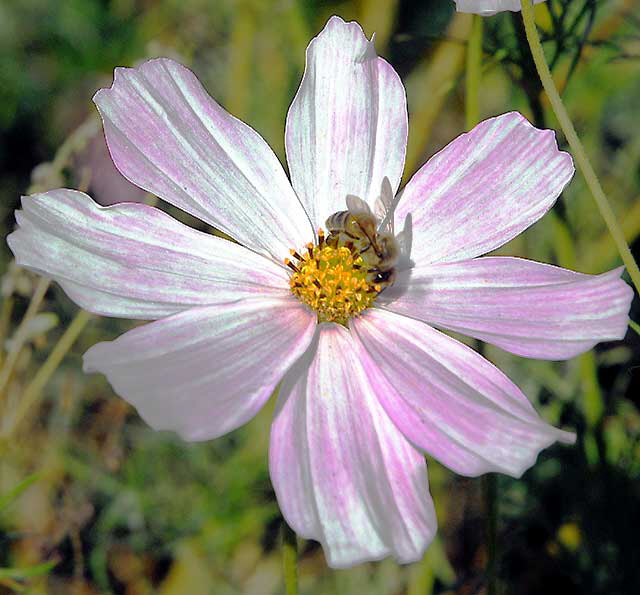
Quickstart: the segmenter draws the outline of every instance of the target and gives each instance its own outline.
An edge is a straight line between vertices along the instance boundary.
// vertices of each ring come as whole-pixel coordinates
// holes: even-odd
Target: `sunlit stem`
[[[43,389],[48,381],[72,346],[91,317],[90,313],[80,310],[60,338],[44,363],[39,369],[30,383],[25,389],[7,426],[3,427],[0,436],[5,439],[11,436],[31,407],[35,405],[41,397]]]
[[[640,324],[637,323],[631,320],[629,321],[629,325],[640,337]]]
[[[468,42],[466,57],[465,101],[465,126],[467,131],[472,129],[479,121],[480,117],[479,100],[479,95],[482,65],[483,17],[474,14],[471,32]]]
[[[285,591],[286,595],[298,595],[297,553],[297,540],[295,532],[283,520],[282,527],[282,542],[283,570],[285,586]]]
[[[29,332],[29,324],[36,314],[47,290],[50,284],[50,280],[45,278],[40,278],[24,316],[14,335],[11,348],[4,363],[0,372],[0,395],[4,391],[9,380],[15,364],[16,363]]]
[[[545,58],[543,50],[535,23],[533,4],[530,0],[521,0],[523,18],[526,36],[539,77],[555,114],[568,142],[577,165],[584,177],[588,187],[593,196],[621,257],[628,271],[636,290],[640,293],[640,271],[625,240],[621,227],[594,171],[557,90]]]
[[[435,579],[433,567],[433,563],[427,549],[421,561],[412,568],[407,587],[407,595],[432,595]]]

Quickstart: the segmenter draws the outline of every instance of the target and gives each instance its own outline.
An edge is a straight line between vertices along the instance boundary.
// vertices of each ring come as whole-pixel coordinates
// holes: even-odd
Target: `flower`
[[[86,372],[104,372],[118,394],[129,400],[152,427],[177,431],[186,440],[207,440],[229,432],[254,416],[281,382],[268,457],[271,477],[285,519],[299,535],[322,542],[330,566],[341,567],[392,555],[401,563],[419,559],[437,529],[423,452],[428,452],[457,473],[473,476],[495,470],[518,477],[533,463],[539,451],[557,440],[571,442],[575,436],[544,423],[521,391],[488,360],[434,327],[461,332],[525,357],[566,359],[586,350],[599,341],[623,338],[632,292],[617,269],[595,277],[514,257],[477,257],[500,246],[537,221],[550,208],[574,172],[570,155],[558,151],[553,132],[536,129],[515,112],[486,120],[430,158],[396,197],[404,165],[408,123],[404,88],[394,69],[376,53],[358,25],[333,17],[308,47],[306,70],[286,120],[286,149],[291,181],[262,137],[211,100],[192,72],[169,59],[153,59],[134,69],[117,68],[113,85],[95,94],[114,165],[133,183],[229,234],[237,243],[194,230],[145,204],[119,204],[105,209],[78,191],[61,189],[25,198],[16,216],[20,228],[7,239],[20,264],[53,277],[79,305],[101,315],[155,320],[93,347],[83,357]],[[400,231],[395,240],[389,231],[394,221]],[[328,235],[318,232],[329,218]]]
[[[490,16],[502,11],[511,11],[515,12],[521,10],[521,0],[454,0],[456,4],[456,9],[458,12],[473,13],[485,16]],[[533,4],[537,4],[545,0],[533,0]]]
[[[129,202],[144,202],[146,192],[125,179],[115,167],[108,151],[104,135],[98,130],[94,135],[90,136],[85,147],[75,155],[72,164],[74,179],[81,185],[88,181],[91,194],[96,202],[104,206],[109,206],[125,200]]]

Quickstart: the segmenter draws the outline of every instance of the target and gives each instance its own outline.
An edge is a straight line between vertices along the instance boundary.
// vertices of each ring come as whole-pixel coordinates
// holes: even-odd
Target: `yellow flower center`
[[[370,307],[382,288],[381,284],[375,282],[376,273],[363,258],[357,246],[350,242],[346,245],[332,244],[325,242],[323,230],[318,230],[318,244],[307,243],[307,251],[301,255],[295,250],[290,251],[296,262],[285,258],[285,263],[293,272],[290,281],[291,292],[299,299],[318,313],[318,322],[335,322],[345,325],[350,318]]]

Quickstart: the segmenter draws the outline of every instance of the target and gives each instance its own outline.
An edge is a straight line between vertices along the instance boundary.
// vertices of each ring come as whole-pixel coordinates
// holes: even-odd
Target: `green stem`
[[[467,131],[473,128],[480,120],[479,99],[480,84],[482,69],[482,50],[483,28],[483,18],[479,15],[473,15],[473,20],[471,32],[468,42],[466,57],[465,122]]]
[[[482,488],[484,504],[485,504],[486,524],[487,560],[486,566],[487,595],[496,595],[497,591],[497,516],[498,518],[497,478],[495,474],[491,473],[482,477]]]
[[[432,595],[435,579],[433,569],[433,565],[428,552],[425,553],[422,559],[412,570],[409,579],[407,590],[407,595]]]
[[[63,359],[91,317],[87,311],[80,310],[62,335],[44,363],[39,369],[30,383],[25,389],[9,422],[2,430],[0,436],[5,439],[11,437],[30,408],[37,402],[41,395],[44,387]]]
[[[3,392],[10,379],[13,368],[19,356],[28,335],[29,323],[35,316],[50,284],[50,280],[43,277],[38,282],[35,289],[29,304],[27,310],[14,335],[12,346],[0,371],[0,394]]]
[[[14,305],[14,300],[12,296],[7,296],[2,301],[2,306],[0,309],[0,346],[5,344],[5,337],[10,324],[12,314]],[[4,360],[1,348],[0,351],[0,365]]]
[[[561,99],[546,61],[535,23],[533,4],[530,0],[521,0],[523,20],[527,39],[538,74],[553,110],[564,133],[578,167],[581,171],[589,189],[593,196],[621,257],[628,271],[636,290],[640,293],[640,271],[624,238],[623,232],[612,208],[603,190]]]
[[[283,562],[283,569],[286,595],[298,595],[297,554],[297,540],[296,535],[284,520],[282,526],[282,540]]]
[[[637,323],[632,320],[629,321],[629,325],[639,336],[640,334],[640,324]]]

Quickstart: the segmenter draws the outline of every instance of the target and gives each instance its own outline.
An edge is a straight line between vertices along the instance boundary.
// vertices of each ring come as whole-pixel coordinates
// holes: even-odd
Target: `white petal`
[[[539,451],[559,440],[572,443],[576,436],[547,425],[536,413],[522,392],[491,363],[466,346],[418,321],[383,310],[371,309],[351,321],[351,327],[359,340],[361,351],[366,351],[375,364],[371,368],[370,381],[379,387],[377,392],[384,408],[396,425],[413,444],[429,453],[458,474],[474,476],[495,470],[517,477],[535,462]]]
[[[313,232],[306,214],[275,155],[258,133],[223,110],[207,93],[191,71],[172,60],[162,58],[148,61],[136,68],[116,68],[112,88],[101,90],[93,97],[103,119],[108,146],[115,164],[122,174],[135,184],[222,230],[247,247],[272,256],[279,262],[286,257],[290,248],[299,248],[313,238]]]
[[[270,259],[254,253],[232,242],[191,229],[159,210],[142,204],[125,203],[102,208],[84,194],[75,190],[60,189],[22,198],[23,210],[15,212],[19,227],[7,240],[19,264],[57,280],[73,300],[82,307],[97,314],[131,318],[152,319],[170,315],[194,306],[226,302],[254,296],[284,296],[289,293],[287,273]]]
[[[483,257],[457,263],[416,266],[406,281],[400,274],[399,282],[383,294],[390,310],[480,339],[522,356],[546,359],[566,359],[592,348],[597,342],[624,338],[628,325],[628,317],[633,291],[621,278],[622,267],[600,275],[588,275],[549,265],[518,258],[502,257]]]
[[[479,14],[485,16],[490,16],[499,12],[508,11],[516,12],[521,10],[521,0],[455,0],[457,11],[462,12]],[[534,5],[544,1],[545,0],[533,0]]]
[[[407,113],[404,87],[394,69],[375,53],[373,43],[366,39],[360,26],[356,22],[346,23],[340,18],[335,16],[330,18],[324,29],[308,46],[305,71],[301,84],[288,113],[286,127],[286,151],[293,186],[311,217],[315,228],[324,226],[325,219],[334,212],[345,210],[346,195],[353,195],[365,200],[372,208],[379,194],[384,176],[388,177],[394,192],[398,189],[404,165],[407,135]]]
[[[545,214],[574,174],[571,156],[559,151],[552,131],[535,129],[520,113],[513,112],[483,121],[468,133],[462,134],[429,160],[412,178],[403,190],[396,212],[396,229],[403,229],[408,219],[412,225],[411,259],[418,264],[458,261],[478,256],[497,248],[519,234]]]
[[[132,330],[113,341],[98,343],[84,355],[84,371],[104,373],[117,393],[137,408],[140,414],[155,430],[174,430],[187,440],[206,440],[220,436],[242,425],[254,416],[267,400],[286,371],[310,344],[316,325],[315,317],[299,302],[292,298],[276,300],[256,298],[228,304],[195,308]]]
[[[436,532],[436,518],[429,493],[424,459],[404,438],[387,416],[379,403],[365,362],[360,359],[349,332],[339,325],[326,323],[321,325],[317,342],[284,379],[272,430],[270,453],[270,472],[281,509],[288,523],[299,535],[321,541],[330,566],[343,567],[392,555],[402,564],[419,559]]]

